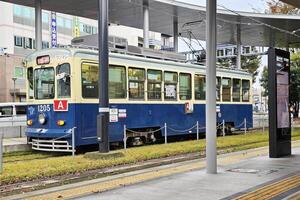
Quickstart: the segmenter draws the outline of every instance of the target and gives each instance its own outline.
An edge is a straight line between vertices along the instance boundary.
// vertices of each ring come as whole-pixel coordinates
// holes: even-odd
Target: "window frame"
[[[71,72],[72,74],[71,69],[71,64],[67,62],[66,63],[58,64],[60,65],[56,66],[56,73],[55,73],[56,75],[55,74],[56,85],[57,95],[56,93],[57,98],[62,99],[67,98],[71,98],[72,96],[72,89],[71,85],[72,87]],[[69,96],[59,96],[58,88],[59,86],[59,81],[56,76],[57,76],[58,74],[58,70],[62,65],[66,65],[64,64],[68,64],[69,70],[69,75],[70,83],[69,88],[70,92]]]
[[[179,77],[178,72],[172,71],[164,71],[163,74],[163,84],[164,82],[163,86],[164,100],[167,101],[178,101],[179,97],[178,96],[178,89]],[[175,85],[175,89],[176,95],[175,93],[175,98],[166,97],[166,85]],[[166,82],[165,74],[168,73],[176,74],[176,83],[174,82]]]
[[[125,66],[123,65],[121,65],[109,64],[109,69],[112,67],[116,67],[123,68],[125,70],[124,79],[125,80],[124,85],[124,97],[120,98],[115,98],[109,97],[109,99],[127,99],[127,95],[128,97],[127,92],[127,70]],[[108,80],[109,82],[109,78],[108,76]]]
[[[195,100],[204,101],[206,100],[206,75],[204,74],[194,74],[194,96]],[[198,76],[204,78],[204,99],[201,99],[197,98],[196,91],[197,93],[196,88],[196,76]],[[198,92],[199,94],[199,91]]]
[[[242,82],[242,79],[238,78],[232,78],[232,102],[241,102],[241,98],[242,94],[241,96],[241,92],[242,84],[241,86]],[[238,94],[239,100],[235,100],[234,89],[238,89],[239,91],[239,96]],[[236,88],[234,85],[234,81],[237,80],[239,81],[239,88]]]
[[[144,68],[132,67],[128,67],[127,76],[128,82],[127,86],[128,84],[128,96],[129,100],[145,100],[146,97],[145,92],[145,83],[147,79],[145,78],[147,78],[146,69]],[[143,83],[143,97],[141,98],[137,98],[131,97],[130,92],[130,84],[131,82],[138,83],[139,86],[139,83]],[[129,71],[130,69],[134,69],[141,70],[144,72],[143,80],[130,80],[129,73]]]
[[[243,91],[241,92],[242,98],[242,102],[250,102],[251,96],[250,91],[251,85],[251,81],[248,79],[242,79],[241,90]],[[244,89],[243,85],[243,81],[247,81],[249,83],[248,87],[249,85],[248,92],[248,100],[244,100],[244,92],[243,94]]]
[[[192,75],[190,73],[180,72],[179,75],[179,82],[178,80],[179,84],[179,99],[183,101],[193,100],[192,99]],[[190,84],[189,82],[190,88],[190,98],[184,99],[182,99],[182,96],[181,92],[182,94],[180,87],[180,76],[182,75],[189,75],[190,79]],[[188,96],[187,94],[186,96]]]
[[[33,78],[34,82],[33,87],[34,85],[34,99],[37,100],[48,100],[55,99],[56,95],[56,83],[55,79],[56,81],[55,73],[56,75],[55,70],[56,69],[52,66],[49,66],[47,67],[39,68],[35,68],[33,71]],[[35,75],[35,71],[42,69],[51,69],[51,68],[53,69],[54,77],[53,83],[54,93],[53,98],[35,98],[37,97],[36,93],[36,89],[35,85],[36,85]]]
[[[222,77],[221,80],[221,90],[222,102],[232,102],[232,78],[228,77]],[[228,99],[224,100],[224,88],[227,89],[229,89],[229,101]],[[224,87],[223,83],[223,79],[229,80],[229,85],[231,86],[226,86]]]
[[[99,99],[99,75],[100,72],[99,63],[91,62],[87,61],[83,61],[82,63],[81,61],[80,70],[80,80],[81,94],[81,98],[84,99]],[[83,84],[82,73],[82,67],[84,64],[88,64],[96,66],[98,66],[98,79],[97,83],[98,85],[98,89],[97,91],[98,95],[95,97],[84,97],[83,94],[83,86],[82,82]]]
[[[163,74],[162,70],[152,69],[147,69],[147,99],[153,101],[161,101],[162,99],[162,92]],[[160,84],[160,98],[149,98],[149,84],[155,84],[153,85]],[[149,71],[155,71],[160,72],[161,79],[160,81],[154,80],[149,79],[148,74],[149,76]],[[153,91],[151,92],[155,93],[157,92]]]

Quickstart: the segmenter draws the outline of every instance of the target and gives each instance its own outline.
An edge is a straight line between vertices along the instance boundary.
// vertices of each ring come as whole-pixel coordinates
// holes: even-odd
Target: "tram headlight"
[[[27,124],[28,126],[32,126],[33,124],[33,120],[27,120]]]
[[[63,120],[58,120],[57,123],[58,126],[64,126],[65,125],[65,121]]]
[[[45,114],[41,113],[40,115],[39,113],[38,120],[41,125],[42,125],[46,123],[46,118]]]

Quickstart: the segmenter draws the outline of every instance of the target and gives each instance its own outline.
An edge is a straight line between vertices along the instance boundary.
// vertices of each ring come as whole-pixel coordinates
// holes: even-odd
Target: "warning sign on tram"
[[[55,111],[68,111],[68,101],[66,100],[54,100],[53,109]]]

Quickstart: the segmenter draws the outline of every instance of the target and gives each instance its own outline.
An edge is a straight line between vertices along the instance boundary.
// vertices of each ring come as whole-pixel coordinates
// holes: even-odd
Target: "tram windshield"
[[[54,82],[55,78],[54,69],[53,67],[49,67],[45,68],[35,69],[34,74],[34,79],[35,83],[34,85],[35,99],[53,99],[55,95],[55,91]]]

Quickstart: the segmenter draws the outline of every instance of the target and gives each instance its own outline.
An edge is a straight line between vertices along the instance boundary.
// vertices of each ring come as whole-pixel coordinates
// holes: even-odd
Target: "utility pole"
[[[98,30],[99,58],[99,78],[98,82],[99,88],[99,112],[97,118],[97,137],[99,145],[99,152],[104,153],[109,152],[109,138],[108,134],[109,118],[109,108],[108,85],[108,29],[108,0],[98,0]]]

